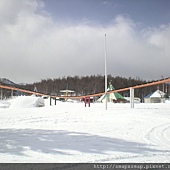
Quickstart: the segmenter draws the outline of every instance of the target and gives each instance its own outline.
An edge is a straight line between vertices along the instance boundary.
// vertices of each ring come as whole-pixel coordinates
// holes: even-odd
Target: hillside
[[[35,85],[37,87],[38,91],[43,93],[55,95],[60,95],[60,90],[63,90],[67,88],[70,90],[74,90],[76,94],[74,95],[84,95],[97,93],[104,92],[104,84],[105,86],[104,80],[105,80],[104,76],[100,75],[92,75],[90,76],[79,76],[69,77],[71,76],[66,77],[51,79],[45,79],[40,81],[42,82],[36,82],[32,84],[28,84],[24,86],[26,89],[33,90]],[[140,79],[139,77],[135,78],[130,78],[132,77],[127,78],[118,76],[114,77],[110,75],[108,75],[108,83],[111,81],[115,89],[118,89],[147,83],[147,81],[145,80]],[[149,87],[135,90],[135,96],[140,98],[143,99],[143,97],[154,91],[159,87],[157,86],[151,86],[153,87]],[[121,93],[125,97],[129,96],[129,92],[126,91]],[[162,85],[160,85],[159,88],[162,89]]]

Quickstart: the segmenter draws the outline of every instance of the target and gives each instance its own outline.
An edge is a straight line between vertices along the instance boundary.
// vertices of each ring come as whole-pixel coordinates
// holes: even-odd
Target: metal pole
[[[106,45],[106,33],[105,36],[105,100],[106,98],[105,103],[105,110],[107,110],[107,58]]]
[[[11,96],[13,99],[13,90],[11,90]]]
[[[131,86],[130,89],[130,99],[131,109],[135,108],[134,107],[134,90]]]
[[[90,96],[88,99],[88,104],[90,108]]]
[[[86,108],[86,97],[84,98],[85,106]]]
[[[1,101],[2,99],[2,95],[3,97],[2,92],[2,87],[1,90]]]
[[[52,104],[52,97],[50,97],[50,107]]]

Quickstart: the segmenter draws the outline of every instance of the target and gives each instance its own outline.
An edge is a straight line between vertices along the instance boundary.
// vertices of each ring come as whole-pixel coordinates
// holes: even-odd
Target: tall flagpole
[[[105,110],[107,110],[107,58],[106,45],[106,33],[105,35]]]

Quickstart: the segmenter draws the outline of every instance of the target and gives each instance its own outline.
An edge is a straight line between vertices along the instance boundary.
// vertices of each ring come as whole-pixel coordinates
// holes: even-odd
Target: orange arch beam
[[[14,90],[27,93],[29,94],[33,94],[42,96],[46,94],[44,94],[32,91],[22,89],[18,88],[5,85],[0,85],[0,88],[12,90]]]
[[[42,93],[31,91],[18,88],[5,85],[0,85],[0,88],[6,89],[19,91],[24,92],[29,94],[33,94],[41,96],[45,95],[48,96],[56,98],[70,98],[74,99],[79,98],[91,97],[100,96],[104,94],[105,94],[105,92],[94,94],[83,96],[55,96],[47,95]],[[165,83],[170,82],[170,78],[166,78],[166,79],[155,81],[153,82],[140,85],[132,86],[133,89],[142,88],[155,85],[161,84]],[[106,93],[109,94],[115,92],[120,92],[130,90],[131,87],[126,87],[128,88],[117,89],[119,90],[113,90]]]
[[[142,88],[155,85],[161,84],[165,83],[170,82],[170,78],[166,78],[166,79],[155,81],[153,82],[140,85],[132,86],[133,89]],[[103,92],[101,93],[88,95],[86,96],[79,96],[81,97],[77,96],[70,96],[70,98],[78,98],[91,97],[100,96],[104,94],[105,94],[105,92]],[[119,90],[113,90],[106,93],[108,94],[115,92],[120,92],[130,90],[131,87],[126,87],[128,88],[117,89]]]

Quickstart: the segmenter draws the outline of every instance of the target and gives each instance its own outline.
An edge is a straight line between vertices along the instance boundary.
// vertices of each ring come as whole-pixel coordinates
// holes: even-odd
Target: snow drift
[[[20,96],[18,97],[11,103],[10,108],[27,108],[36,107],[40,107],[45,106],[45,103],[43,98],[34,96]]]

